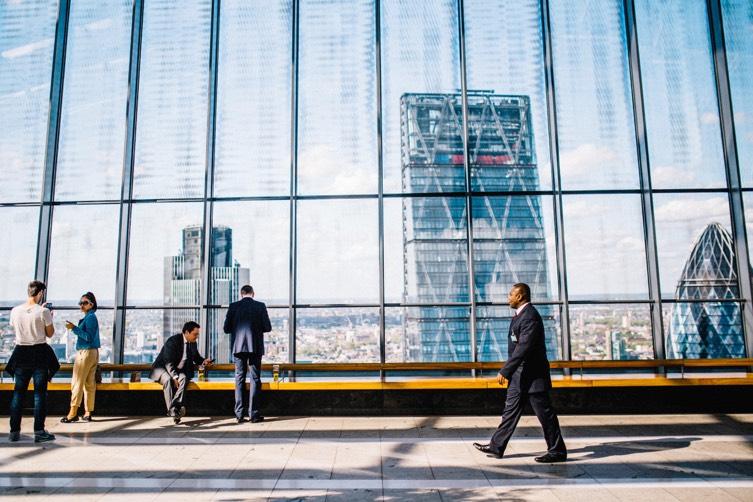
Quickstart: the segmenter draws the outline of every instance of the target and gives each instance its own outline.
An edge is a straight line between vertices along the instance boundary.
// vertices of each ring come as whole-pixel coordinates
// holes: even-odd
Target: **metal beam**
[[[648,144],[639,51],[636,26],[634,0],[624,0],[624,7],[628,48],[627,46],[636,138],[644,229],[644,237],[647,265],[649,288],[649,296],[651,300],[651,315],[654,355],[656,359],[665,359],[665,346],[664,342],[660,280],[651,179],[650,174],[650,161],[648,149]]]
[[[296,362],[296,310],[294,306],[296,298],[297,242],[297,233],[296,229],[297,221],[297,175],[298,165],[297,161],[298,141],[297,121],[298,111],[298,84],[299,4],[299,0],[292,0],[292,40],[291,63],[291,148],[290,153],[291,157],[290,174],[290,217],[289,234],[290,244],[289,267],[289,309],[288,334],[289,348],[288,360],[291,364]]]
[[[113,330],[113,363],[118,364],[123,363],[124,353],[127,294],[128,262],[130,227],[132,210],[131,203],[133,188],[133,177],[137,111],[143,20],[143,0],[134,0],[133,9],[127,107],[126,108],[126,134],[125,138],[121,193],[119,231],[116,277],[115,305],[116,309]]]
[[[374,0],[375,12],[375,35],[376,69],[377,138],[378,200],[379,264],[379,339],[380,363],[386,363],[386,345],[385,273],[384,224],[384,188],[383,177],[384,173],[383,162],[383,136],[382,81],[381,40],[381,0]],[[384,377],[383,370],[379,376]]]
[[[731,213],[732,232],[733,232],[740,291],[740,295],[744,300],[742,307],[746,349],[748,357],[753,353],[753,293],[751,285],[750,263],[743,205],[742,184],[739,168],[739,161],[735,134],[733,108],[722,16],[722,8],[719,0],[707,0],[712,50],[717,89],[717,94],[720,116],[723,147]]]
[[[56,172],[59,141],[65,66],[67,37],[70,7],[70,0],[60,0],[59,4],[52,64],[52,73],[50,91],[50,105],[49,109],[41,204],[38,232],[35,271],[35,279],[47,282],[49,259]]]
[[[566,276],[566,257],[565,252],[563,207],[561,181],[559,165],[558,132],[556,102],[552,53],[551,26],[548,0],[541,0],[540,8],[541,12],[545,78],[550,157],[552,176],[554,223],[557,262],[558,266],[557,274],[560,299],[562,303],[561,312],[561,360],[571,360],[571,354],[569,312],[569,301]]]

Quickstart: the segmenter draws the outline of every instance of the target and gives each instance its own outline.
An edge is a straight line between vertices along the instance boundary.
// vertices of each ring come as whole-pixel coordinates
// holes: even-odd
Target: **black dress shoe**
[[[552,463],[565,462],[567,458],[567,453],[547,453],[539,457],[535,457],[535,461],[541,463]]]
[[[501,455],[496,451],[492,449],[490,444],[473,443],[473,446],[478,450],[484,453],[486,453],[494,456],[501,459]]]
[[[256,415],[256,416],[251,417],[250,422],[252,423],[256,423],[263,422],[265,418],[264,417],[260,415]]]
[[[79,419],[79,417],[77,416],[72,417],[74,418],[69,418],[66,416],[65,416],[61,418],[60,422],[63,423],[70,423],[77,422]]]
[[[238,424],[244,423],[245,419],[244,417],[236,417],[236,420]]]

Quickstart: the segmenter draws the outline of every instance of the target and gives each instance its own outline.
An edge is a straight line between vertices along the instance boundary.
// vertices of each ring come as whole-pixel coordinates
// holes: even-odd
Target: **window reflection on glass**
[[[334,200],[312,201],[298,201],[297,226],[297,294],[296,303],[314,303],[318,304],[341,303],[378,303],[378,220],[376,200]]]
[[[726,187],[717,98],[705,0],[670,0],[663,2],[637,0],[635,6],[650,161],[652,187],[660,188]]]
[[[79,309],[60,310],[56,308],[53,320],[56,334],[48,341],[57,355],[60,362],[73,363],[76,355],[76,335],[66,328],[66,320],[76,324],[85,316]],[[99,329],[99,333],[101,346],[99,350],[99,363],[113,362],[113,327],[115,311],[111,309],[105,309],[99,308],[96,313]]]
[[[738,358],[745,357],[745,344],[742,323],[742,312],[739,304],[734,302],[678,302],[678,303],[663,303],[663,314],[667,359],[681,358],[696,359]]]
[[[24,2],[3,2],[0,8],[0,132],[0,200],[8,202],[25,202],[38,200],[41,193],[47,134],[53,50],[55,41],[55,28],[58,11],[58,1],[33,0]]]
[[[534,196],[510,196],[506,197],[473,197],[474,268],[476,295],[477,301],[506,303],[509,290],[514,283],[525,282],[531,287],[533,297],[539,301],[558,298],[556,258],[553,221],[552,197]]]
[[[650,306],[645,304],[574,305],[569,305],[571,354],[573,360],[618,360],[653,359],[654,355]]]
[[[405,186],[405,136],[406,119],[403,115],[407,109],[402,105],[401,98],[405,93],[424,94],[428,93],[457,94],[460,88],[458,24],[457,3],[453,0],[440,0],[429,4],[407,0],[386,0],[381,3],[382,112],[383,130],[384,192],[406,192],[409,187]],[[441,191],[464,190],[464,186],[448,184],[433,184],[420,191]],[[446,127],[457,127],[457,119],[442,120]],[[444,114],[455,113],[450,108]]]
[[[283,363],[288,362],[289,329],[289,312],[287,308],[283,309],[268,308],[272,331],[264,334],[264,342],[265,352],[263,358],[263,363]],[[207,310],[207,325],[203,331],[203,336],[207,336],[209,340],[209,352],[205,357],[213,358],[216,364],[229,364],[233,362],[229,334],[225,334],[223,328],[227,309],[211,309]]]
[[[430,307],[394,307],[385,309],[386,362],[471,362],[470,343],[470,307]]]
[[[54,209],[50,253],[47,298],[57,306],[76,306],[82,294],[88,291],[94,292],[100,306],[112,306],[114,301],[119,219],[120,207],[116,203],[106,205],[72,205],[58,206]]]
[[[129,248],[128,281],[128,305],[156,306],[197,305],[203,304],[200,298],[201,284],[201,263],[203,236],[203,205],[199,203],[161,203],[157,204],[133,204]]]
[[[469,96],[471,164],[474,190],[503,190],[512,188],[508,170],[512,164],[528,165],[537,177],[515,184],[515,189],[549,189],[551,185],[551,167],[549,163],[549,149],[544,80],[543,47],[540,17],[540,3],[536,0],[466,0],[464,4],[465,36]],[[503,125],[512,109],[517,109],[528,136],[524,141],[517,141],[519,128]],[[471,96],[477,91],[506,96],[506,103],[500,104],[502,99],[485,99],[481,96]],[[499,29],[501,25],[516,26],[514,30]]]
[[[377,193],[377,138],[375,12],[373,0],[340,0],[336,1],[304,0],[300,4],[299,105],[298,192],[304,194]]]
[[[127,97],[133,0],[84,0],[72,2],[66,51],[66,60],[59,149],[55,188],[58,200],[91,200],[116,199],[120,197],[124,150],[126,101]]]
[[[210,302],[216,305],[226,305],[238,299],[241,286],[251,284],[254,288],[256,298],[270,305],[287,305],[289,294],[290,242],[289,223],[290,202],[286,201],[255,201],[251,202],[218,202],[214,204],[214,233],[212,247],[211,295]]]
[[[292,13],[291,0],[252,2],[244,0],[223,0],[221,4],[219,47],[215,165],[215,194],[224,196],[271,195],[288,194],[290,189],[290,101],[292,26]]]
[[[144,8],[134,174],[134,198],[203,197],[205,169],[211,4],[211,0],[155,0],[146,2]]]
[[[613,195],[567,195],[563,197],[564,233],[566,251],[569,298],[577,300],[632,300],[648,298],[648,289],[644,235],[642,220],[641,198],[637,195]]]
[[[13,307],[25,301],[27,285],[33,279],[37,248],[37,239],[40,209],[36,207],[1,207],[0,212],[0,235],[13,237],[0,239],[0,278],[0,307]]]
[[[200,309],[131,309],[126,312],[123,363],[152,363],[156,358],[165,342],[170,336],[181,333],[183,324],[188,321],[200,322]],[[203,327],[198,343],[199,350],[204,356],[204,338],[206,334],[206,327]]]
[[[379,362],[379,308],[320,308],[318,309],[298,309],[296,315],[296,363],[334,363]]]
[[[726,54],[731,92],[733,104],[737,146],[737,153],[739,157],[740,174],[744,185],[753,186],[753,37],[751,33],[753,22],[753,9],[749,0],[722,0],[723,18]]]
[[[508,359],[508,335],[509,327],[514,311],[508,306],[478,306],[476,313],[476,322],[478,353],[478,361],[502,361]],[[546,352],[549,360],[561,360],[561,338],[560,305],[543,305],[537,304],[537,296],[533,295],[532,302],[542,318],[545,334]]]
[[[552,42],[557,112],[560,171],[563,189],[616,189],[637,187],[639,182],[632,105],[623,2],[618,0],[557,0],[550,3],[552,30]]]
[[[464,302],[470,301],[468,287],[466,200],[462,197],[416,197],[400,199],[388,199],[384,200],[385,222],[385,297],[387,302],[418,303],[422,304]]]

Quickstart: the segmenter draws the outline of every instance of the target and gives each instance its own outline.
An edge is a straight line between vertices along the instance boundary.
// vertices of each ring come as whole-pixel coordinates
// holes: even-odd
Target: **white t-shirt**
[[[25,303],[12,309],[10,316],[10,323],[15,332],[16,340],[16,345],[33,345],[46,343],[46,334],[45,327],[53,324],[52,315],[49,309],[36,304],[32,305]]]

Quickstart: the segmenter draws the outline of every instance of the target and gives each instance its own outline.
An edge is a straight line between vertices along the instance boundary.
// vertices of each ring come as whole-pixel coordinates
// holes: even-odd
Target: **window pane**
[[[560,170],[563,189],[601,189],[637,187],[639,182],[632,105],[623,2],[618,0],[557,0],[550,3],[552,27],[552,41],[560,154]]]
[[[190,320],[199,322],[199,309],[135,309],[127,311],[124,342],[125,346],[124,353],[124,363],[152,363],[156,358],[165,340],[175,334],[180,333],[184,323]],[[202,332],[198,341],[199,351],[203,356],[204,338],[206,332]]]
[[[704,0],[670,0],[663,2],[636,0],[636,15],[650,159],[652,184],[654,188],[671,188],[726,187],[719,120],[706,7]]]
[[[215,165],[215,195],[229,196],[287,194],[290,189],[290,124],[291,40],[291,0],[252,2],[244,0],[223,0],[221,4],[220,26]]]
[[[144,19],[139,90],[134,178],[134,196],[140,198],[196,197],[203,195],[205,169],[211,1],[207,0],[157,0],[146,2],[144,9]]]
[[[660,279],[663,298],[695,299],[740,298],[735,251],[732,235],[727,196],[719,194],[655,194],[654,199]]]
[[[72,2],[66,51],[66,61],[60,138],[55,188],[57,200],[76,200],[116,199],[120,197],[126,120],[125,116],[128,87],[132,9],[132,0],[85,0]]]
[[[377,202],[373,200],[326,200],[322,201],[302,201],[298,203],[297,254],[297,303],[378,303],[378,229]]]
[[[474,190],[539,189],[539,179],[543,188],[550,189],[551,181],[544,78],[543,51],[539,0],[466,0],[464,4],[465,14],[465,37],[469,96],[471,161]],[[473,96],[473,92],[481,89],[503,97]],[[500,26],[516,26],[514,30],[500,29]]]
[[[377,193],[377,141],[375,11],[372,0],[304,0],[300,2],[299,102],[299,138],[298,181],[299,193],[319,194]]]
[[[585,305],[573,305],[569,306],[572,360],[616,360],[653,359],[654,355],[650,309],[649,304]]]
[[[238,298],[239,288],[246,284],[250,284],[254,287],[256,298],[270,305],[287,305],[289,296],[290,242],[289,221],[290,203],[286,201],[267,201],[263,202],[219,202],[214,204],[214,228],[213,244],[211,304],[226,305]]]
[[[648,288],[641,200],[638,195],[611,195],[563,196],[563,205],[568,284],[569,298],[577,300],[631,300],[648,298]]]
[[[56,314],[54,318],[55,334],[49,342],[61,362],[65,362],[74,363],[76,352],[75,348],[77,336],[65,328],[65,322],[68,320],[76,324],[84,316],[78,309],[64,310],[56,310]],[[113,346],[113,326],[115,311],[111,309],[103,309],[99,308],[96,313],[99,326],[99,331],[101,346],[99,350],[99,362],[103,363],[112,362],[113,358],[112,350]]]
[[[296,363],[316,363],[325,362],[330,363],[379,362],[379,308],[323,308],[321,309],[298,309],[296,321]]]
[[[199,305],[203,303],[200,298],[201,284],[201,261],[203,229],[203,205],[199,203],[172,203],[168,204],[133,204],[129,250],[128,289],[127,299],[129,305],[167,306],[184,305]]]
[[[744,217],[746,226],[748,245],[749,260],[753,262],[753,193],[749,192],[743,192]]]
[[[508,359],[508,336],[509,327],[514,311],[507,306],[478,306],[476,313],[476,322],[478,346],[478,355],[479,361],[502,361]],[[547,356],[549,360],[557,360],[561,359],[560,341],[561,337],[560,316],[560,305],[535,305],[541,317],[544,325]]]
[[[433,174],[436,182],[432,185],[426,183],[424,191],[464,190],[464,186],[457,186],[447,181],[456,177],[452,171],[463,170],[451,162],[451,153],[457,149],[448,136],[457,136],[462,119],[457,113],[459,102],[457,95],[460,88],[459,61],[458,20],[457,3],[453,0],[438,0],[429,4],[407,0],[382,0],[381,5],[381,30],[383,151],[384,159],[384,192],[402,192],[407,189],[404,177],[411,174],[403,163],[409,153],[403,139],[408,135],[403,129],[409,124],[403,114],[408,112],[407,103],[404,107],[402,99],[406,93],[412,93],[417,100],[419,95],[433,93],[447,94],[449,99],[458,101],[457,106],[445,109],[445,115],[442,119],[445,129],[438,138],[440,148],[435,151],[433,141],[423,146],[430,151],[428,155],[437,166]],[[447,155],[448,159],[436,158],[434,154]],[[401,146],[405,146],[406,151],[402,153]],[[442,177],[447,179],[440,183]]]
[[[684,302],[663,305],[663,317],[665,326],[667,358],[736,358],[745,357],[745,347],[742,323],[742,312],[738,303],[730,302]]]
[[[741,178],[745,186],[753,186],[753,38],[752,34],[753,20],[753,7],[750,0],[722,0],[724,26],[725,44],[729,78],[734,110],[734,118],[736,131],[737,151],[739,158]]]
[[[32,201],[40,199],[47,134],[52,62],[58,5],[57,1],[41,0],[33,0],[24,2],[3,2],[0,12],[0,132],[0,201]]]
[[[506,303],[509,290],[514,283],[526,282],[531,288],[534,301],[550,300],[558,297],[556,255],[554,237],[552,201],[550,197],[534,196],[511,196],[507,197],[473,197],[474,274],[477,301]]]
[[[0,207],[0,234],[7,237],[0,240],[0,278],[0,307],[12,307],[24,302],[27,297],[27,287],[29,282],[34,279],[34,275],[37,246],[37,236],[39,229],[39,207]]]
[[[272,331],[264,334],[265,350],[263,358],[263,363],[283,363],[288,362],[289,316],[289,310],[285,309],[267,309],[272,327]],[[228,309],[208,309],[207,315],[208,319],[208,326],[205,331],[209,339],[209,353],[205,357],[213,358],[216,364],[226,364],[233,363],[230,342],[230,335],[224,333],[223,327]]]
[[[470,347],[470,307],[401,307],[385,309],[386,362],[467,362],[471,360]]]
[[[437,303],[469,302],[467,250],[467,218],[465,197],[417,197],[401,199],[386,199],[384,203],[385,261],[385,296],[387,302],[416,303],[428,304]]]
[[[81,296],[88,291],[94,292],[99,305],[111,307],[114,303],[119,222],[119,205],[68,205],[54,207],[50,252],[48,287],[47,298],[56,305],[76,306]]]

